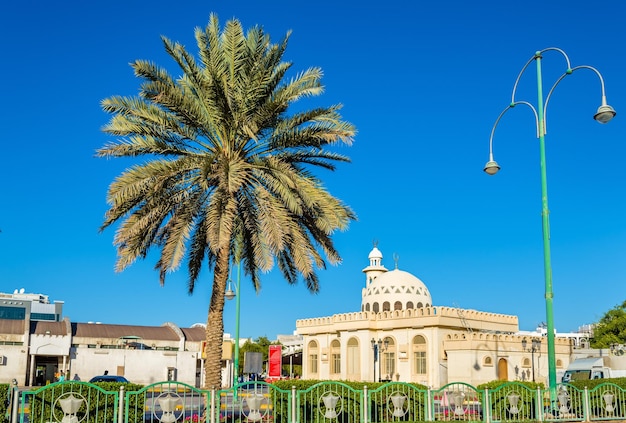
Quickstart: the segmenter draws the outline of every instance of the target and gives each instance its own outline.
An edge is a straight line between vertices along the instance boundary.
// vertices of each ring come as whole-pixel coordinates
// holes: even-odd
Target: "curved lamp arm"
[[[518,75],[514,85],[511,99],[511,103],[515,103],[515,96],[518,85],[523,73],[524,73],[528,66],[532,63],[538,58],[542,56],[542,54],[548,51],[556,51],[562,54],[566,61],[567,67],[566,74],[572,73],[570,60],[566,53],[562,50],[558,48],[554,47],[550,47],[536,52],[533,56],[524,66]],[[562,79],[563,77],[559,78]]]
[[[490,135],[489,146],[489,160],[486,164],[483,170],[490,175],[495,175],[499,171],[500,167],[494,159],[493,156],[493,140],[496,128],[499,122],[505,113],[519,104],[523,104],[528,106],[532,110],[535,117],[536,129],[536,135],[538,139],[540,135],[539,123],[539,119],[538,114],[535,108],[531,103],[524,101],[519,101],[517,102],[513,102],[502,111],[496,120],[493,127]]]
[[[572,69],[570,60],[566,53],[560,49],[555,47],[551,47],[536,52],[531,59],[528,60],[519,73],[517,77],[513,88],[510,105],[501,112],[492,129],[489,144],[489,160],[483,170],[490,175],[493,175],[499,171],[500,167],[493,158],[493,139],[496,128],[500,120],[506,111],[518,104],[524,104],[530,107],[535,115],[537,134],[538,138],[542,137],[547,133],[546,126],[546,112],[549,101],[557,85],[568,75],[572,74],[575,70],[586,69],[593,71],[598,76],[601,86],[601,104],[594,116],[595,120],[603,124],[609,122],[616,114],[615,110],[606,102],[605,86],[603,78],[599,71],[593,67],[585,65],[573,67]],[[542,58],[543,53],[548,51],[555,51],[559,53],[564,57],[567,67],[565,72],[559,77],[550,90],[541,111],[542,117],[542,121],[540,125],[538,112],[532,104],[525,101],[516,101],[515,97],[519,83],[523,74],[531,63]]]
[[[544,109],[543,123],[544,133],[543,135],[547,134],[546,118],[548,105],[549,101],[554,90],[561,81],[567,76],[580,69],[587,69],[593,71],[599,78],[601,86],[601,104],[593,118],[603,124],[611,120],[616,114],[615,110],[611,106],[607,104],[605,90],[605,86],[603,78],[600,72],[594,67],[586,65],[581,65],[567,70],[564,74],[559,77],[550,90],[546,98]]]

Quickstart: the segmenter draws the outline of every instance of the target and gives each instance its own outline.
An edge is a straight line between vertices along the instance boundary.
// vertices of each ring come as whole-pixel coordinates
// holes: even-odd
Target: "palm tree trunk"
[[[224,305],[225,301],[224,294],[228,277],[229,267],[229,251],[228,247],[222,247],[218,253],[216,263],[211,297],[208,315],[206,330],[205,389],[221,388],[222,353],[223,335],[224,330],[223,317]]]

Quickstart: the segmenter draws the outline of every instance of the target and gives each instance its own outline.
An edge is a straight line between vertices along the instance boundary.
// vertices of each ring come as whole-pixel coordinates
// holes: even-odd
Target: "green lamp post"
[[[235,290],[232,289],[232,283],[230,280],[225,293],[225,298],[228,300],[236,299],[235,311],[236,317],[235,336],[235,340],[233,368],[233,388],[238,382],[239,360],[240,315],[240,301],[241,297],[240,292],[240,280],[241,264],[239,261],[237,268],[237,280]]]
[[[563,50],[556,48],[548,48],[536,52],[521,70],[514,85],[511,102],[499,115],[492,129],[489,144],[489,159],[483,170],[490,175],[495,175],[501,168],[494,159],[493,152],[493,139],[496,127],[505,113],[509,110],[520,104],[528,106],[534,113],[536,124],[537,136],[539,140],[541,182],[543,247],[544,257],[545,300],[547,327],[548,383],[552,404],[556,399],[556,374],[555,341],[553,310],[553,291],[550,246],[549,221],[545,144],[546,126],[545,113],[550,98],[557,85],[567,76],[578,70],[585,69],[590,70],[598,76],[601,86],[601,104],[594,116],[595,120],[603,124],[611,120],[616,114],[613,108],[607,104],[606,99],[604,81],[599,71],[592,67],[584,65],[572,68],[568,56]],[[544,52],[553,51],[560,53],[565,59],[567,67],[565,71],[556,81],[550,90],[544,101],[542,75],[542,59]],[[516,100],[516,91],[522,75],[534,60],[536,64],[537,84],[537,109],[529,102]]]

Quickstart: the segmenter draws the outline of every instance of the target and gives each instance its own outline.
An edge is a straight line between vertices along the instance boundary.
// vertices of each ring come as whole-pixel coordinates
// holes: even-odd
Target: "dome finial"
[[[399,257],[397,253],[394,253],[393,256],[394,261],[395,265],[395,269],[397,270],[398,269],[398,265]]]
[[[377,248],[378,243],[379,241],[375,239],[373,241],[373,248]]]

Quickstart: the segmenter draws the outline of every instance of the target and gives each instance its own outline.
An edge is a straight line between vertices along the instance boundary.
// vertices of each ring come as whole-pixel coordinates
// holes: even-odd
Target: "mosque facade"
[[[296,330],[303,338],[303,379],[362,381],[389,381],[416,382],[432,388],[440,387],[450,382],[463,382],[476,385],[494,380],[533,380],[546,382],[548,371],[546,338],[539,333],[519,332],[518,316],[434,305],[428,288],[419,278],[396,267],[390,271],[382,265],[383,254],[375,245],[368,257],[369,265],[363,269],[365,279],[360,310],[331,316],[303,319],[296,321]],[[557,373],[563,372],[569,363],[574,343],[571,338],[556,336],[555,345]],[[532,352],[528,347],[533,339],[541,341],[539,348]]]

